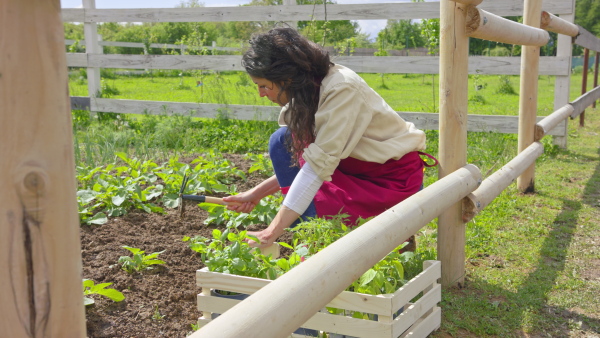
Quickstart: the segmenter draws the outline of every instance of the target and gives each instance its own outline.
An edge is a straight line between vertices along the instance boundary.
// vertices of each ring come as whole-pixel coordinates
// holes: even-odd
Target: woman
[[[423,162],[417,152],[425,148],[425,134],[403,119],[373,90],[354,72],[343,66],[332,63],[327,52],[291,28],[275,28],[266,33],[256,35],[250,41],[250,49],[243,55],[242,64],[258,88],[259,94],[283,107],[279,117],[280,128],[270,138],[269,149],[275,175],[248,191],[223,199],[229,202],[240,202],[239,206],[227,206],[231,210],[249,213],[262,198],[280,191],[285,195],[282,207],[266,230],[252,233],[262,242],[250,244],[259,247],[269,246],[288,228],[296,224],[300,218],[346,214],[345,222],[352,224],[358,219],[377,215],[420,190],[423,180]]]

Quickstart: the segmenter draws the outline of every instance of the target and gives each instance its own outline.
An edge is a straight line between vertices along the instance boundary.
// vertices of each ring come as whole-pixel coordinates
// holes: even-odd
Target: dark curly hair
[[[265,33],[254,35],[250,41],[250,47],[244,54],[242,58],[242,65],[250,76],[268,79],[280,87],[281,93],[285,92],[289,101],[287,120],[288,130],[286,137],[288,148],[293,155],[294,163],[298,164],[298,158],[304,148],[315,140],[315,115],[318,107],[319,97],[319,88],[322,80],[326,75],[333,64],[330,59],[328,52],[315,43],[298,33],[295,29],[284,27],[279,27],[272,29]]]

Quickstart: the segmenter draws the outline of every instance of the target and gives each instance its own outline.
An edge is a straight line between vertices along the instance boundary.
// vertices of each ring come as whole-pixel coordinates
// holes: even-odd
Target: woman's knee
[[[277,130],[270,136],[269,145],[269,153],[271,153],[275,150],[276,151],[278,151],[282,149],[286,149],[285,144],[286,135],[287,131],[287,127],[282,127]]]

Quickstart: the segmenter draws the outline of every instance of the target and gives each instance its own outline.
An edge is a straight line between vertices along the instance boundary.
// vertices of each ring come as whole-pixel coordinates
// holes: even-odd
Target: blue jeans
[[[292,166],[292,155],[288,150],[286,146],[286,134],[289,128],[285,127],[281,127],[271,135],[269,142],[269,153],[279,186],[283,188],[290,187],[296,176],[301,169],[297,166]],[[296,220],[290,227],[294,227],[302,221],[306,220],[310,217],[317,217],[316,209],[313,200],[309,205],[306,211],[301,215],[301,219]]]

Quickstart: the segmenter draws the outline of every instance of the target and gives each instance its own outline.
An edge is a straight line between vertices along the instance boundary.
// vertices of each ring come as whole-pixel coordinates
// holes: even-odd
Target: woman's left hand
[[[261,231],[255,232],[247,232],[247,235],[251,235],[257,237],[260,241],[258,243],[252,239],[246,238],[246,241],[251,247],[264,248],[268,247],[273,244],[276,238],[267,230],[269,229],[266,229]]]

